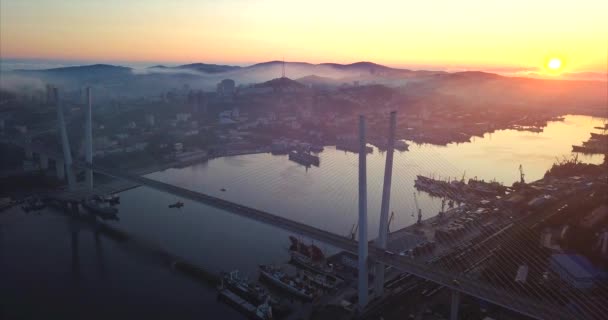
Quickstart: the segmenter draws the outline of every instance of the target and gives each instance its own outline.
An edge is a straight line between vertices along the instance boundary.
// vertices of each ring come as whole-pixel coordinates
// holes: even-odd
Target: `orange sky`
[[[258,62],[285,58],[289,61],[338,62],[372,61],[389,65],[466,66],[473,68],[541,68],[550,57],[559,57],[565,62],[561,72],[595,71],[605,73],[608,50],[608,29],[605,16],[608,11],[608,1],[486,0],[373,1],[271,0],[264,1],[224,0],[215,1],[185,0],[160,1],[86,0],[1,0],[0,5],[0,55],[4,58],[41,58],[62,59],[236,63]]]

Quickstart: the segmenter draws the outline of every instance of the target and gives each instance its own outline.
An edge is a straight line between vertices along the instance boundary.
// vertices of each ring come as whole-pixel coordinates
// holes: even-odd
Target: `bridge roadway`
[[[461,275],[454,274],[431,265],[405,257],[387,254],[382,250],[369,246],[369,261],[376,261],[438,284],[530,317],[538,319],[576,319],[568,310],[558,305],[547,305],[533,301],[528,298],[517,296],[505,291],[482,283],[478,280]],[[330,245],[342,250],[357,254],[357,242],[345,237],[263,211],[222,199],[162,182],[112,169],[87,164],[82,161],[74,160],[73,168],[84,169],[91,169],[98,173],[148,187],[177,196],[231,212],[238,215],[310,238]],[[49,151],[49,156],[55,158],[64,158],[57,152],[52,152],[47,148],[36,145],[30,143],[30,147],[36,152]]]

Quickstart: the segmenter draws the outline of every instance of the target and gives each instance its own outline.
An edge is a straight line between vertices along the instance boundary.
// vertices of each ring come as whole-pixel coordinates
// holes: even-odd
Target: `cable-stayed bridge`
[[[485,230],[476,222],[466,227],[467,231],[474,231],[481,236],[479,242],[472,240],[468,242],[457,240],[450,253],[430,260],[400,256],[385,250],[383,246],[369,245],[366,232],[360,232],[358,241],[339,235],[256,208],[167,183],[115,169],[103,167],[93,163],[90,157],[85,161],[72,159],[66,132],[62,130],[63,153],[51,147],[27,140],[4,139],[0,141],[25,148],[27,157],[32,158],[34,152],[40,155],[41,166],[48,166],[48,159],[55,159],[57,173],[60,178],[68,177],[68,191],[62,191],[64,197],[77,201],[96,191],[92,188],[92,172],[116,178],[134,185],[140,185],[211,206],[269,225],[301,235],[357,255],[360,259],[359,271],[363,262],[364,270],[369,266],[389,266],[452,290],[451,319],[457,319],[460,294],[471,296],[533,318],[542,319],[602,319],[608,308],[593,300],[582,290],[561,285],[548,287],[532,284],[513,287],[513,275],[506,276],[504,270],[489,270],[494,281],[490,283],[471,273],[474,268],[493,256],[496,249],[519,253],[517,255],[501,256],[494,258],[505,264],[517,264],[524,261],[533,266],[543,266],[544,254],[539,248],[521,244],[520,239],[528,239],[530,244],[535,242],[531,228],[557,212],[558,208],[553,208],[517,219],[498,230]],[[360,272],[359,289],[360,312],[365,312],[368,290],[367,271]],[[74,182],[73,170],[85,170],[91,182],[78,187]],[[367,220],[366,206],[364,201],[359,207],[359,224]],[[360,155],[359,162],[360,177],[365,175],[365,157]],[[366,193],[360,188],[359,199],[366,198]],[[60,127],[65,126],[62,116],[58,116]],[[364,134],[359,142],[365,146]],[[92,129],[88,123],[87,131]],[[575,193],[569,197],[580,196]],[[58,107],[58,115],[62,114]]]
[[[531,317],[541,319],[580,319],[581,313],[549,301],[536,299],[487,284],[480,280],[469,276],[458,268],[458,264],[447,259],[446,264],[452,264],[450,269],[443,268],[441,263],[428,264],[424,261],[387,253],[385,250],[379,249],[374,246],[369,246],[369,259],[433,282],[457,292],[475,297]],[[358,254],[358,243],[352,239],[317,228],[264,211],[212,196],[148,178],[113,169],[106,168],[96,165],[88,164],[82,161],[74,160],[72,165],[74,169],[89,169],[98,173],[126,181],[133,184],[142,185],[186,199],[198,202],[294,233],[325,243],[339,249]],[[514,235],[525,233],[530,226],[553,213],[549,212],[532,216],[520,222],[506,232],[490,240],[495,242],[494,248],[507,241]],[[62,154],[48,147],[31,143],[26,146],[23,141],[10,140],[1,140],[5,143],[10,143],[27,148],[34,153],[45,153],[49,158],[63,160]]]

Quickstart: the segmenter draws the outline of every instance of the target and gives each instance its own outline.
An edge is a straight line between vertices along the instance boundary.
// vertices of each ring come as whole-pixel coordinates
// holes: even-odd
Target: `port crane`
[[[358,226],[358,222],[357,222],[352,225],[349,235],[349,238],[354,241],[355,239],[356,241],[356,237],[359,225]],[[392,222],[394,219],[394,211],[391,211],[391,214],[388,221],[388,226],[387,226],[389,233],[390,231],[390,226]]]
[[[351,240],[356,240],[356,236],[358,229],[358,221],[356,224],[355,222],[351,228],[350,235]],[[390,225],[390,222],[389,223]]]

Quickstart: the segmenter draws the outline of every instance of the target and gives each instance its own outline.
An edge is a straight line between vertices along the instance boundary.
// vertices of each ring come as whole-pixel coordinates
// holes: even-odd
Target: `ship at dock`
[[[287,315],[290,311],[289,307],[280,303],[278,300],[271,296],[269,292],[263,287],[256,283],[250,283],[247,279],[242,277],[237,269],[230,272],[222,272],[220,280],[220,285],[218,286],[219,296],[253,318],[258,319],[270,319],[279,318]]]
[[[441,180],[418,175],[414,185],[417,190],[426,192],[433,196],[444,197],[459,202],[465,202],[473,195],[484,197],[492,197],[504,195],[508,188],[496,181],[489,181],[479,180],[475,178],[469,179],[467,183],[464,182],[464,177],[460,180]]]
[[[241,297],[254,304],[258,305],[264,303],[267,299],[272,300],[269,295],[269,294],[264,288],[257,284],[250,284],[246,279],[242,278],[237,270],[234,271],[222,273],[221,286],[228,289],[232,291]]]
[[[325,290],[333,290],[337,288],[337,286],[344,282],[343,280],[337,277],[330,274],[321,274],[306,270],[301,270],[299,273],[303,280],[308,283],[315,286]]]
[[[227,303],[233,306],[238,310],[248,316],[249,318],[257,320],[270,320],[274,319],[273,314],[272,308],[268,301],[258,305],[254,304],[240,296],[239,294],[231,289],[225,285],[223,280],[218,289],[218,299]]]
[[[305,244],[294,236],[290,236],[289,239],[291,243],[289,249],[290,255],[293,262],[297,264],[302,265],[308,266],[308,265],[321,263],[325,260],[325,256],[321,249],[313,244],[309,245]]]
[[[608,153],[608,134],[604,133],[592,133],[590,138],[586,141],[581,144],[583,145],[572,145],[572,152],[575,152],[587,154],[604,154]]]
[[[260,277],[265,280],[266,280],[275,286],[297,297],[306,301],[312,301],[315,297],[315,292],[314,288],[306,284],[299,278],[289,276],[278,267],[267,265],[259,265],[260,273]]]
[[[318,156],[312,155],[312,154],[300,151],[293,151],[289,152],[289,160],[290,160],[303,165],[307,167],[313,165],[318,167],[320,164],[320,159]]]
[[[305,244],[300,240],[293,236],[289,237],[291,243],[289,248],[290,258],[291,256],[290,263],[302,269],[308,270],[316,274],[335,278],[335,282],[340,282],[344,280],[337,276],[331,265],[328,265],[326,257],[322,250],[314,244]]]

